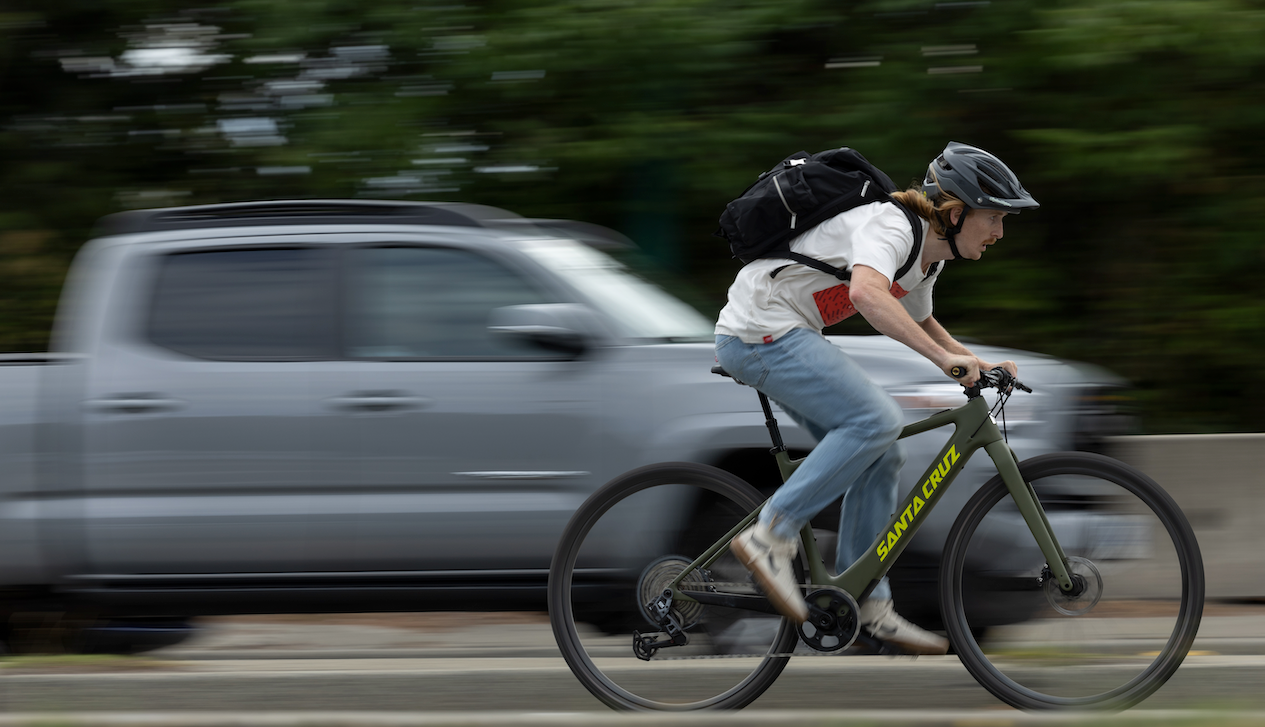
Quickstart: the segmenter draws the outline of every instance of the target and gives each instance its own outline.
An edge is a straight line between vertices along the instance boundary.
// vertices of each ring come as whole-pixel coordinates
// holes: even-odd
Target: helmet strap
[[[955,237],[962,229],[966,215],[966,211],[964,210],[956,225],[947,224],[947,220],[943,218],[941,220],[945,228],[945,233],[943,239],[947,241],[954,260],[960,260],[964,259],[959,250],[956,244]]]

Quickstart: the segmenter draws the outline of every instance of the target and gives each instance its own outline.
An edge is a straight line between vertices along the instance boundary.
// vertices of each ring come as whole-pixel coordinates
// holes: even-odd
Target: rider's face
[[[1003,219],[1008,213],[992,210],[970,210],[967,214],[961,230],[956,236],[955,241],[961,255],[966,259],[979,260],[982,256],[985,249],[1003,237]],[[953,210],[955,221],[960,210]]]

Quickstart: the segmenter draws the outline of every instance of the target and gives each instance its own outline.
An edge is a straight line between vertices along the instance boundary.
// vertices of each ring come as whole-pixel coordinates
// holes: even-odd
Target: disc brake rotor
[[[1069,574],[1080,587],[1080,592],[1073,596],[1062,590],[1054,577],[1048,577],[1044,583],[1045,595],[1051,607],[1061,614],[1072,616],[1082,615],[1092,610],[1102,596],[1103,584],[1101,574],[1091,561],[1077,556],[1068,556],[1067,561]]]

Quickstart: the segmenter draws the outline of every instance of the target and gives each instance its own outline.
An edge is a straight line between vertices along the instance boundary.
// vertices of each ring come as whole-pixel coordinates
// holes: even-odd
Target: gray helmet
[[[974,209],[986,209],[1017,213],[1024,209],[1036,209],[1040,205],[1023,187],[1014,173],[994,155],[977,147],[951,141],[941,154],[930,163],[922,188],[924,194],[934,200],[944,192],[950,193]]]

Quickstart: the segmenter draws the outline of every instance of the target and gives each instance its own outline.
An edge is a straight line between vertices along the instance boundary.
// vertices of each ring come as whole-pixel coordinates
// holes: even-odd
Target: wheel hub
[[[1068,556],[1067,563],[1073,587],[1065,592],[1054,577],[1045,578],[1043,585],[1046,597],[1052,608],[1062,614],[1072,616],[1082,615],[1091,611],[1101,598],[1103,587],[1102,577],[1095,565],[1087,559],[1075,556]]]
[[[658,626],[658,618],[650,609],[650,605],[663,593],[676,578],[688,568],[692,561],[683,556],[669,555],[655,560],[644,569],[638,583],[637,592],[638,604],[642,614],[650,624]],[[673,600],[671,610],[679,622],[682,629],[688,629],[698,623],[706,606],[702,604],[691,601]],[[680,583],[681,590],[704,590],[709,579],[705,573],[695,570],[686,576]]]

